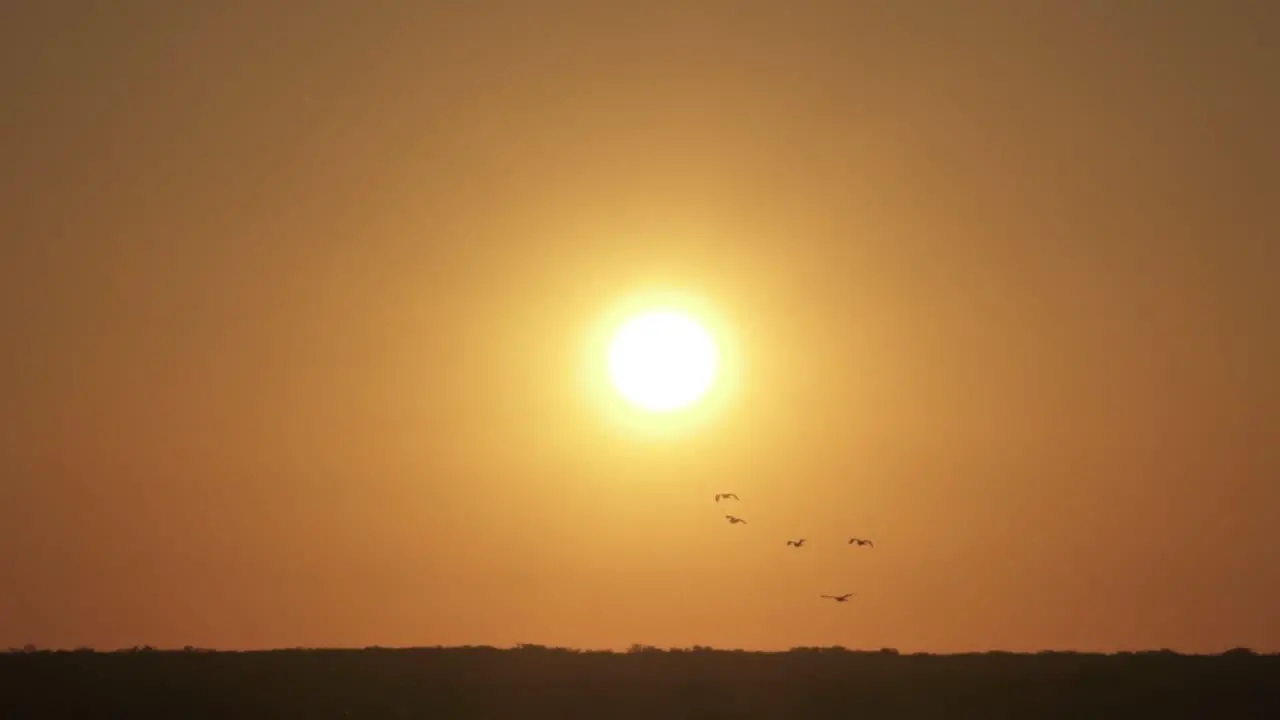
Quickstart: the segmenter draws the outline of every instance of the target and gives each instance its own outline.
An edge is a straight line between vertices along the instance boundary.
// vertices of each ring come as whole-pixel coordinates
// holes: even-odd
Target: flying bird
[[[725,515],[726,518],[730,524],[740,524],[738,523],[746,524],[746,521],[742,518],[731,515]]]
[[[874,549],[874,544],[871,540],[862,538],[853,537],[849,539],[848,544],[852,545],[863,546],[868,546]]]
[[[793,546],[797,548],[801,547],[805,544],[806,540],[805,538],[801,538],[797,540],[787,540],[786,543],[789,546]]]
[[[714,496],[717,503],[723,499],[726,500],[732,499],[733,500],[739,500],[739,498],[736,494],[732,493],[719,493]]]
[[[848,601],[849,599],[855,593],[848,593],[840,596],[827,595],[825,594],[819,596],[822,598],[831,599],[837,602],[843,603]]]

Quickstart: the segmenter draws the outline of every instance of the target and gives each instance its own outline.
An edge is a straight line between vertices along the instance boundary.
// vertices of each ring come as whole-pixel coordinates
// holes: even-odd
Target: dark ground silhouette
[[[1242,648],[1218,655],[1181,655],[1168,651],[1100,655],[1063,652],[936,655],[849,651],[838,648],[800,648],[774,653],[693,649],[667,651],[638,646],[625,653],[579,651],[526,645],[509,650],[484,647],[340,650],[298,649],[255,652],[161,651],[144,648],[112,652],[27,650],[0,655],[0,719],[33,718],[457,718],[857,718],[1280,718],[1280,655],[1258,655]]]

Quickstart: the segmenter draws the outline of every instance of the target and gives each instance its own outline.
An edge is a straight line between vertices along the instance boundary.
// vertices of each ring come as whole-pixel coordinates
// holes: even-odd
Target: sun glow
[[[678,310],[654,310],[640,313],[627,319],[616,332],[608,346],[607,363],[609,375],[615,390],[631,403],[645,410],[660,413],[672,412],[692,406],[708,392],[715,382],[720,359],[719,348],[709,332],[689,314]]]

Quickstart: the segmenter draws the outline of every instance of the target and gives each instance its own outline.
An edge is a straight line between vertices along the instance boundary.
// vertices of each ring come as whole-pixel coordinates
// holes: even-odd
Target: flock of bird
[[[876,546],[872,540],[861,537],[848,537],[847,545],[872,549]],[[855,593],[847,593],[840,595],[821,594],[820,598],[832,600],[839,603],[847,602]],[[729,500],[740,501],[739,497],[734,493],[718,493],[713,496],[716,503]],[[786,546],[798,549],[803,547],[807,543],[807,538],[787,539]],[[744,518],[731,514],[726,514],[725,517],[730,525],[748,524]]]

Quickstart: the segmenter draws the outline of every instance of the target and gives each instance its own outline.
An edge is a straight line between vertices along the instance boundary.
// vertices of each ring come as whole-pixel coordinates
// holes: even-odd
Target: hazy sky
[[[218,647],[537,643],[600,647],[708,644],[759,649],[818,643],[924,650],[1077,648],[1280,649],[1280,144],[1279,13],[1271,2],[1118,0],[934,2],[261,0],[11,0],[0,7],[0,644]],[[736,340],[740,392],[702,424],[657,440],[607,421],[601,396],[583,389],[584,338],[619,298],[654,282],[698,295]],[[737,491],[748,526],[728,526],[710,495]],[[849,550],[849,533],[876,538],[876,551]],[[840,606],[815,596],[853,591],[856,601]]]

